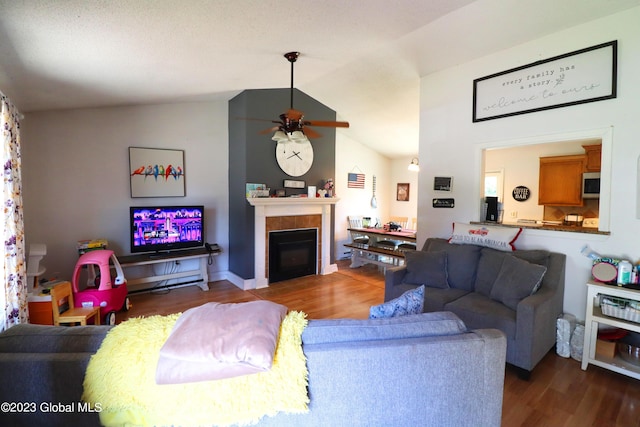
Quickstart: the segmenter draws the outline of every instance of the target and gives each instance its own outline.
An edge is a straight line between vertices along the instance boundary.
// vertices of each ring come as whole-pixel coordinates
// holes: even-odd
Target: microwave
[[[600,194],[600,172],[590,172],[588,173],[583,173],[582,184],[582,199],[590,199],[599,198]]]

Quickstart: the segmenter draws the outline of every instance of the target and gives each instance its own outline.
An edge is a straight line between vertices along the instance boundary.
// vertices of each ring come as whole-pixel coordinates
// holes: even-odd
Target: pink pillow
[[[285,306],[266,301],[255,301],[245,303],[229,304],[209,303],[187,310],[178,318],[167,340],[161,349],[156,372],[156,384],[172,384],[215,380],[267,371],[271,368],[276,347],[281,323],[288,311]]]

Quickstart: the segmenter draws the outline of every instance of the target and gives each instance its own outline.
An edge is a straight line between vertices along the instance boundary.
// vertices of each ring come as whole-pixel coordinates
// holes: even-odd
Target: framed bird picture
[[[185,182],[184,151],[182,150],[129,147],[130,179],[131,198],[154,197],[185,197]]]

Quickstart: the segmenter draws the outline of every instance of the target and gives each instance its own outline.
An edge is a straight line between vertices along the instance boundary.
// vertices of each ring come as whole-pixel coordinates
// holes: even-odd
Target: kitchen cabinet
[[[583,206],[582,191],[582,174],[583,174],[586,155],[571,155],[565,156],[540,157],[538,200],[538,205],[565,206]]]
[[[583,354],[581,367],[585,371],[590,363],[640,380],[640,366],[635,365],[627,362],[614,353],[610,355],[597,354],[596,350],[599,325],[625,329],[629,331],[640,332],[640,324],[623,318],[613,317],[604,315],[601,308],[599,295],[629,299],[635,301],[640,301],[640,291],[593,282],[588,282],[586,315]]]
[[[584,172],[600,172],[601,168],[601,144],[596,144],[592,145],[583,145],[586,155]]]

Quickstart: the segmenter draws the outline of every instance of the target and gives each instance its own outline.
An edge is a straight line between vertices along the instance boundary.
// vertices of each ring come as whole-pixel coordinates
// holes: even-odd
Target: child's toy
[[[130,307],[126,282],[122,269],[113,251],[109,250],[94,250],[80,256],[75,267],[72,279],[75,307],[91,307],[100,306],[102,324],[115,325],[115,313],[121,309],[128,311]],[[79,284],[81,269],[86,266],[88,277],[85,289],[80,289]],[[117,274],[112,280],[110,269],[110,260]],[[99,271],[96,276],[95,268],[97,264]]]

